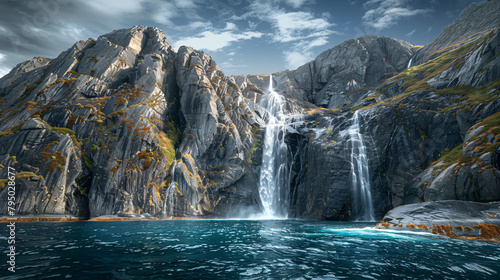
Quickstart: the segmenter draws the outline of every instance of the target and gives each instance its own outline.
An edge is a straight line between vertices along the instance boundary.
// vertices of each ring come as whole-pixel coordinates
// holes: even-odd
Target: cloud
[[[190,46],[196,49],[202,49],[210,51],[218,51],[228,46],[232,43],[244,40],[249,40],[255,38],[260,38],[265,34],[258,32],[249,31],[241,33],[236,31],[228,31],[208,30],[191,37],[186,37],[176,41],[173,47],[176,49],[181,46]]]
[[[273,39],[280,42],[288,42],[312,37],[309,34],[319,34],[316,36],[327,36],[332,33],[328,28],[334,25],[321,18],[316,18],[311,14],[307,12],[291,12],[289,13],[276,13],[271,16],[271,20],[277,29],[277,36]],[[322,31],[322,34],[317,33]]]
[[[234,23],[228,22],[226,23],[226,27],[223,29],[228,30],[237,30],[237,27]]]
[[[87,0],[82,3],[86,4],[97,12],[104,14],[111,15],[121,14],[128,13],[134,13],[142,10],[141,1],[129,0],[109,0],[105,1],[91,0]]]
[[[234,64],[230,62],[223,62],[218,65],[221,69],[223,69],[223,72],[225,72],[224,70],[231,70],[244,68],[249,66],[250,65],[240,64]]]
[[[293,7],[294,8],[298,8],[302,6],[306,1],[307,0],[285,0],[285,3]]]
[[[0,78],[9,73],[10,71],[10,69],[5,67],[0,67]],[[1,53],[0,54],[0,63],[4,60],[6,55]]]
[[[185,26],[179,26],[173,23],[173,19],[180,19],[185,18],[191,20],[198,20],[199,23],[203,19],[197,12],[200,7],[199,7],[194,0],[182,0],[168,1],[146,0],[139,0],[141,7],[136,13],[139,17],[144,17],[144,19],[151,18],[155,23],[166,25],[174,29],[184,28]],[[92,0],[96,2],[100,0]],[[187,26],[192,26],[189,23]],[[145,12],[140,13],[141,10]]]
[[[416,29],[414,29],[405,35],[408,37],[411,37],[416,31]]]
[[[307,11],[288,11],[279,5],[280,1],[270,1],[258,0],[251,3],[247,8],[247,12],[241,15],[234,15],[230,18],[235,21],[242,20],[247,21],[250,27],[254,28],[263,22],[271,25],[272,31],[272,41],[283,44],[286,48],[283,53],[288,69],[294,69],[314,58],[311,48],[322,46],[328,43],[329,37],[333,34],[342,34],[332,29],[336,24],[329,22],[330,14],[324,13],[319,17],[311,12]],[[285,4],[295,7],[299,7],[306,3],[304,0],[294,1],[285,0]]]
[[[135,25],[157,25],[168,24],[168,28],[163,28],[173,40],[172,34],[177,34],[194,31],[198,32],[209,29],[212,25],[210,21],[201,18],[199,14],[201,2],[196,0],[170,0],[166,1],[146,0],[112,0],[108,1],[92,0],[81,1],[53,0],[28,0],[24,1],[2,1],[0,12],[0,36],[4,39],[0,40],[0,51],[5,57],[0,66],[7,69],[13,68],[18,63],[37,56],[55,57],[71,46],[77,41],[99,36],[118,28],[129,28]]]
[[[191,29],[189,30],[200,29],[205,29],[210,27],[213,25],[210,22],[196,21],[192,22],[188,23],[190,24],[184,26],[184,28]]]
[[[310,61],[314,59],[314,54],[311,50],[312,48],[322,46],[329,42],[323,37],[319,37],[311,41],[301,41],[295,45],[295,50],[290,51],[286,51],[283,53],[287,68],[290,69],[295,69]]]
[[[370,0],[362,6],[367,10],[362,18],[364,24],[368,26],[380,31],[396,24],[398,20],[404,18],[427,13],[431,11],[430,9],[413,9],[407,5],[408,0]]]
[[[289,68],[294,69],[312,60],[314,55],[310,52],[306,52],[290,51],[285,51],[284,54],[285,61]]]

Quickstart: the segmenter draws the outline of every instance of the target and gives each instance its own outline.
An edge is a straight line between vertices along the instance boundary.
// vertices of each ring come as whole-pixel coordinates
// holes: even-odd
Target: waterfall
[[[358,220],[367,221],[374,221],[374,212],[369,177],[368,160],[364,143],[363,138],[360,132],[359,115],[357,110],[354,114],[352,123],[348,130],[351,142],[351,170],[353,193],[353,205],[357,211],[358,215]]]
[[[263,152],[259,183],[259,193],[263,206],[263,216],[269,218],[286,218],[288,214],[289,202],[289,180],[288,171],[289,167],[287,163],[288,148],[285,142],[286,126],[286,118],[283,111],[285,103],[284,97],[275,92],[272,85],[272,74],[270,77],[269,92],[261,101],[261,106],[265,108],[268,113],[268,122],[265,129]]]
[[[407,68],[410,68],[411,67],[412,59],[413,58],[411,58],[408,63]]]
[[[169,186],[165,191],[165,199],[162,213],[164,218],[166,217],[167,213],[167,201],[169,198],[169,197],[168,193],[171,188],[176,188],[175,181],[175,174],[176,160],[174,157],[173,162],[171,168],[171,182]]]

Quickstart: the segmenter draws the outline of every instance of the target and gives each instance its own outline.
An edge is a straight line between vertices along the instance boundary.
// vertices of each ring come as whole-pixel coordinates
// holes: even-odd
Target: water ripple
[[[496,243],[449,239],[426,234],[396,231],[374,230],[367,226],[372,224],[293,221],[282,220],[270,221],[234,220],[203,220],[195,221],[176,221],[73,223],[32,223],[20,225],[17,234],[20,241],[17,276],[25,279],[54,278],[76,278],[84,273],[88,278],[99,279],[144,278],[161,279],[165,278],[180,279],[390,279],[396,278],[407,279],[419,278],[426,279],[498,279],[500,268],[500,246]],[[43,236],[35,233],[44,232]]]

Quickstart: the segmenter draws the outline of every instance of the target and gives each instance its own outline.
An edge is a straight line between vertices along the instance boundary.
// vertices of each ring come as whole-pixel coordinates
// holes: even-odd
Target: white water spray
[[[410,68],[411,67],[412,59],[413,58],[411,58],[408,63],[407,68]]]
[[[167,201],[170,200],[170,204],[168,205],[173,205],[174,203],[174,201],[172,201],[172,197],[169,195],[169,191],[173,190],[175,187],[176,189],[175,174],[176,161],[174,158],[171,168],[171,182],[169,186],[165,191],[165,199],[162,212],[164,217],[166,217],[167,213]]]
[[[358,220],[363,221],[374,221],[374,211],[369,178],[368,160],[364,143],[363,138],[360,132],[359,117],[358,111],[356,111],[353,117],[353,121],[348,131],[350,136],[351,144],[351,172],[353,187],[353,206],[357,208]]]
[[[286,126],[286,118],[283,111],[285,103],[284,97],[275,92],[272,85],[272,74],[270,77],[269,92],[261,101],[263,107],[267,110],[269,119],[266,126],[261,169],[259,183],[259,192],[263,207],[263,216],[269,218],[286,218],[288,213],[289,201],[288,202],[289,192],[287,155],[288,153],[288,148],[285,142]]]

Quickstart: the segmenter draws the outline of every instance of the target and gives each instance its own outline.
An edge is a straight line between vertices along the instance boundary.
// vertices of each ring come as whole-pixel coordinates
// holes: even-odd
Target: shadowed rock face
[[[349,40],[319,55],[315,60],[292,71],[286,71],[276,75],[277,89],[289,91],[290,87],[300,89],[305,99],[317,106],[329,108],[335,108],[350,104],[358,100],[360,96],[379,85],[385,80],[405,69],[414,51],[413,44],[396,39],[371,35],[366,35],[356,39]],[[298,99],[301,94],[295,93],[290,95]]]
[[[267,92],[269,75],[225,76],[209,55],[189,47],[181,47],[176,54],[159,28],[139,27],[117,30],[98,38],[79,42],[55,59],[36,58],[20,64],[0,80],[0,194],[0,213],[7,214],[7,166],[15,167],[17,210],[19,214],[70,214],[81,217],[94,217],[104,215],[151,215],[159,217],[248,215],[259,210],[258,177],[262,160],[262,141],[267,114],[259,104]],[[290,194],[290,217],[337,220],[354,220],[360,212],[352,203],[351,140],[348,132],[354,111],[359,110],[360,130],[366,146],[375,217],[381,217],[391,209],[403,204],[450,199],[487,202],[500,199],[500,115],[499,30],[481,21],[473,29],[460,27],[491,3],[472,4],[456,21],[433,44],[447,50],[414,61],[408,70],[408,61],[431,50],[431,46],[419,50],[410,43],[394,39],[369,35],[348,41],[321,54],[317,59],[294,70],[275,73],[272,80],[274,90],[286,98],[285,111],[294,115],[294,123],[288,127],[285,142],[288,146]],[[445,37],[449,30],[482,30],[481,36],[467,37],[456,47],[457,39]]]

